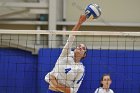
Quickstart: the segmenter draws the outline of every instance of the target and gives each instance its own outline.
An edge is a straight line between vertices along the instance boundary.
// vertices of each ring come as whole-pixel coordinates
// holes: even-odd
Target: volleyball
[[[87,18],[92,17],[95,19],[97,19],[101,14],[101,7],[100,9],[99,5],[95,4],[90,4],[86,7],[85,12]]]

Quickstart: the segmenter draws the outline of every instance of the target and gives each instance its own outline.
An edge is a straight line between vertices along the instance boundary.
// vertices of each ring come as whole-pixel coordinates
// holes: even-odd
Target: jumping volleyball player
[[[75,51],[71,51],[71,48],[74,41],[75,37],[74,35],[70,35],[59,57],[56,62],[55,66],[52,71],[48,73],[45,77],[45,80],[48,84],[49,82],[49,88],[47,93],[77,93],[78,90],[82,82],[83,78],[85,74],[85,70],[83,64],[79,61],[82,59],[86,57],[87,48],[86,45],[82,44],[80,44],[73,50]],[[94,6],[90,5],[86,8],[85,12],[86,12],[85,14],[80,16],[78,23],[76,24],[72,30],[74,33],[74,31],[78,31],[83,22],[85,22],[88,17],[89,19],[90,15],[93,15],[96,19],[100,14],[99,10],[97,6],[93,7]],[[92,10],[92,11],[88,9],[92,9],[95,8],[96,8],[95,11]],[[94,14],[92,13],[94,12]]]

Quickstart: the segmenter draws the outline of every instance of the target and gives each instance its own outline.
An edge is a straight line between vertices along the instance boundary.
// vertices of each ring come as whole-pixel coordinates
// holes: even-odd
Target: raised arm
[[[83,22],[87,21],[86,20],[86,15],[81,15],[77,24],[73,27],[72,31],[78,31]]]
[[[64,47],[60,56],[62,57],[67,56],[68,56],[68,55],[70,52],[70,50],[72,46],[73,42],[75,38],[75,36],[74,35],[70,35],[67,41],[67,42]],[[86,15],[81,15],[77,23],[73,28],[72,31],[78,31],[82,24],[82,23],[86,21]]]

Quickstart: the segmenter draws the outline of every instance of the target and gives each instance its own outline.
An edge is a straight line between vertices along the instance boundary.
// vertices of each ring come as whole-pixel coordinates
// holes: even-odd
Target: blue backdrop
[[[16,49],[4,49],[0,48],[0,93],[38,93],[36,92],[37,90],[37,56],[34,56],[29,52]]]
[[[61,51],[62,50],[58,48],[56,49],[40,49],[39,52],[38,56],[34,55],[33,55],[29,52],[21,50],[15,49],[2,49],[1,47],[0,52],[0,93],[46,93],[48,85],[44,80],[45,75],[53,68],[58,57]],[[85,64],[86,71],[84,79],[78,93],[93,93],[97,87],[99,87],[100,83],[100,79],[103,74],[107,73],[111,74],[112,80],[111,88],[113,89],[115,93],[140,93],[140,79],[139,81],[140,75],[140,51],[128,50],[88,50],[88,52],[87,56],[83,61],[82,59],[84,66]]]

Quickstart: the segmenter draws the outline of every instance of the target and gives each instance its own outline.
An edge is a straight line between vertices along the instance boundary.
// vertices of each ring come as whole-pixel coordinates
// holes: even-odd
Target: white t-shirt
[[[45,79],[48,83],[49,81],[49,76],[50,74],[55,76],[58,81],[58,83],[59,83],[66,86],[71,88],[71,93],[77,93],[78,90],[80,86],[84,76],[84,69],[85,71],[83,64],[81,62],[77,63],[74,62],[74,53],[75,52],[71,51],[72,44],[74,40],[75,36],[69,36],[69,39],[68,39],[66,44],[63,49],[62,52],[59,57],[55,65],[55,66],[52,71],[45,76]]]
[[[99,87],[99,89],[98,87],[94,93],[114,93],[112,89],[110,89],[107,91],[101,87]]]

